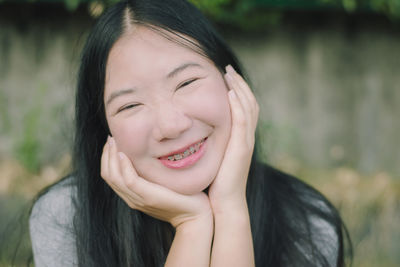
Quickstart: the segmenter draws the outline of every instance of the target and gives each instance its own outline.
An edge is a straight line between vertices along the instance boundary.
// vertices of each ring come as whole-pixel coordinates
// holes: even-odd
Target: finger
[[[241,96],[241,97],[245,96],[246,100],[245,102],[242,102],[249,106],[245,106],[246,112],[248,112],[249,113],[251,117],[247,119],[251,119],[252,125],[256,125],[257,119],[258,121],[259,106],[255,97],[252,91],[245,80],[244,80],[242,76],[235,71],[229,64],[226,68],[228,74],[230,74],[232,78],[235,82],[237,90],[237,92],[239,91],[243,94],[237,94]]]
[[[240,75],[235,71],[231,65],[227,65],[229,66],[226,66],[226,73],[230,75],[234,81],[237,87],[237,90],[239,90],[245,95],[246,99],[249,103],[253,101],[255,99],[247,83],[248,82],[245,82],[241,75]]]
[[[141,206],[139,205],[137,205],[135,200],[128,194],[125,191],[118,187],[113,184],[110,183],[109,185],[116,194],[131,208],[133,209],[137,209]]]
[[[246,113],[250,113],[251,112],[250,107],[250,103],[246,95],[243,90],[242,91],[237,81],[232,75],[231,73],[227,72],[225,75],[227,82],[231,90],[235,91],[235,92],[238,97],[239,101],[244,109],[245,109]]]
[[[235,111],[237,112],[235,117],[232,113],[232,131],[239,131],[237,130],[244,131],[247,135],[246,140],[248,140],[250,145],[255,127],[256,124],[255,113],[251,105],[246,98],[243,91],[237,89],[237,84],[234,80],[233,82],[230,74],[226,74],[227,78],[232,84],[232,90],[231,94],[235,93],[237,99],[240,104]],[[244,121],[237,121],[242,119],[242,116]],[[239,115],[239,113],[243,113],[243,115]]]
[[[232,120],[231,141],[233,143],[232,139],[239,138],[243,138],[244,136],[246,125],[246,116],[243,109],[239,99],[235,91],[231,90],[228,94],[229,96],[229,100],[231,108]]]
[[[232,119],[232,123],[231,138],[230,142],[233,150],[237,145],[243,145],[243,141],[246,141],[248,148],[252,148],[253,146],[255,136],[255,130],[256,120],[251,112],[249,107],[244,108],[240,101],[239,97],[236,95],[236,91],[232,90],[229,93],[229,98],[231,106]]]
[[[104,180],[108,175],[108,165],[109,151],[108,138],[107,141],[104,145],[102,154],[101,159],[101,176]]]
[[[101,160],[101,176],[105,181],[117,194],[121,196],[122,191],[119,188],[118,181],[115,176],[110,172],[110,168],[111,162],[110,164],[111,154],[110,140],[111,138],[112,137],[108,136],[107,141],[104,146],[102,155]]]
[[[126,187],[133,195],[136,199],[142,199],[139,192],[140,190],[140,183],[142,178],[139,177],[130,160],[123,152],[118,152],[118,155],[120,164],[120,168],[123,182]]]
[[[183,205],[188,205],[183,200],[180,195],[162,186],[155,183],[150,182],[143,178],[138,175],[134,167],[128,157],[122,152],[118,152],[121,167],[122,175],[124,182],[128,190],[130,190],[130,195],[134,200],[137,207],[140,208],[146,206],[146,211],[151,211],[152,207],[156,207],[156,211],[160,207],[168,205],[170,209],[173,207],[177,208]]]
[[[128,206],[134,209],[139,209],[139,208],[143,202],[142,200],[135,191],[127,187],[124,176],[133,176],[129,178],[135,178],[134,176],[137,175],[132,166],[131,167],[129,172],[128,164],[132,165],[130,161],[126,155],[121,152],[117,152],[113,159],[111,159],[116,161],[109,165],[119,165],[111,168],[117,168],[120,172],[117,174],[112,174],[113,178],[107,181],[110,186],[117,195],[121,197]],[[110,154],[116,152],[116,147],[114,152],[111,150],[115,149],[111,146],[115,146],[115,142],[114,144],[110,143]],[[122,170],[126,170],[124,174]],[[124,155],[124,162],[122,160]],[[110,137],[111,143],[112,141]],[[119,155],[123,154],[123,156]]]
[[[242,103],[246,112],[248,122],[250,123],[251,129],[249,130],[254,130],[257,124],[259,112],[259,106],[253,93],[249,87],[244,79],[229,65],[226,68],[227,72],[230,76],[234,81],[234,85],[237,93],[239,96],[240,100],[245,99]]]
[[[120,184],[120,179],[121,175],[120,170],[117,153],[117,147],[115,143],[114,137],[110,137],[108,142],[109,144],[109,155],[108,162],[109,178],[113,184]]]
[[[245,89],[242,89],[243,85],[240,85],[236,75],[234,76],[231,70],[227,66],[227,72],[226,76],[228,81],[228,83],[231,87],[236,93],[244,110],[246,118],[247,124],[247,128],[248,128],[250,132],[255,128],[254,125],[256,125],[256,121],[258,116],[258,112],[254,104],[249,98],[247,94]]]
[[[163,202],[173,199],[170,195],[175,193],[157,184],[150,182],[143,178],[138,175],[129,158],[122,152],[118,152],[123,182],[126,187],[130,192],[130,194],[135,200],[137,206],[142,206],[146,205],[147,207],[156,206]]]
[[[252,103],[257,103],[256,99],[253,92],[252,91],[245,80],[244,79],[239,73],[238,74],[231,65],[229,65],[226,67],[226,71],[231,74],[233,78],[237,81],[237,83],[239,86],[240,90],[242,90],[246,95],[248,100]]]
[[[126,178],[137,177],[138,177],[138,175],[136,171],[133,167],[131,162],[127,156],[122,152],[118,152],[118,156],[120,160],[121,172],[122,176]]]

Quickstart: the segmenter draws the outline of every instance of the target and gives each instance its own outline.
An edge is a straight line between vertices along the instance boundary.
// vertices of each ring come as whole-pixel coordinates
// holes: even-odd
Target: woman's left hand
[[[227,146],[224,157],[217,175],[209,189],[209,197],[214,213],[234,209],[240,205],[246,204],[246,186],[255,140],[255,132],[257,124],[259,111],[259,107],[254,95],[245,81],[229,64],[226,68],[225,78],[230,89],[228,93],[232,118],[232,125],[230,139]]]

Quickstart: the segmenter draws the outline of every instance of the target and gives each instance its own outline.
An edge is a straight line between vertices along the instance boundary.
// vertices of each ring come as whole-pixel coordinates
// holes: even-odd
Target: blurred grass
[[[385,172],[384,171],[368,175],[359,173],[354,169],[345,166],[328,169],[323,169],[307,168],[302,166],[294,160],[287,157],[277,161],[275,165],[279,168],[298,177],[319,190],[337,207],[347,227],[351,237],[353,245],[354,255],[353,266],[368,267],[376,266],[385,267],[400,266],[400,177],[395,176]]]
[[[272,164],[279,168],[300,178],[315,187],[330,199],[339,210],[348,228],[354,247],[354,257],[353,266],[371,267],[376,266],[389,267],[400,266],[400,227],[400,178],[384,172],[368,175],[364,175],[351,168],[343,167],[324,169],[306,168],[294,160],[288,157],[283,157]],[[1,160],[0,165],[0,196],[2,205],[0,205],[0,234],[7,232],[11,239],[2,241],[7,242],[7,246],[0,245],[0,267],[10,266],[10,260],[13,256],[13,250],[17,245],[18,237],[22,237],[21,248],[16,257],[16,266],[26,266],[26,260],[29,256],[30,247],[27,223],[20,220],[27,220],[27,215],[20,217],[17,211],[27,207],[27,203],[45,186],[52,183],[67,173],[70,162],[70,158],[67,154],[61,161],[53,165],[42,167],[39,172],[32,173],[16,160]],[[23,233],[10,234],[6,228],[11,219],[18,219]]]
[[[47,166],[43,166],[38,170],[32,170],[19,161],[9,158],[0,158],[0,267],[19,266],[26,266],[31,256],[31,249],[28,226],[29,211],[33,200],[40,190],[51,184],[69,172],[70,159],[69,155],[65,155],[62,159],[52,165]]]

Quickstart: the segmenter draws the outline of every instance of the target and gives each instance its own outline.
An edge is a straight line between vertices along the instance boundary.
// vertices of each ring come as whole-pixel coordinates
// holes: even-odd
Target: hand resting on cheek
[[[117,147],[113,138],[109,137],[107,142],[104,146],[101,162],[101,175],[110,186],[132,209],[136,209],[158,219],[171,223],[175,228],[182,223],[207,215],[211,212],[211,207],[216,211],[220,211],[226,206],[232,208],[231,203],[235,205],[242,204],[245,199],[246,183],[252,154],[254,146],[254,136],[257,123],[259,107],[253,94],[248,86],[241,76],[234,71],[232,67],[228,65],[225,79],[230,89],[228,93],[232,117],[232,123],[230,139],[225,152],[224,158],[217,175],[209,189],[209,196],[202,192],[189,196],[177,193],[165,187],[148,181],[144,178],[139,176],[131,162],[125,154],[117,151]]]
[[[113,138],[109,137],[107,142],[104,147],[101,162],[101,175],[110,186],[126,203],[130,208],[139,210],[153,217],[170,223],[176,228],[183,223],[203,216],[209,216],[211,211],[208,199],[204,192],[189,196],[177,193],[165,187],[148,181],[137,174],[131,162],[123,152],[117,152],[117,147]]]
[[[118,152],[114,139],[110,136],[104,147],[101,162],[101,175],[116,193],[126,202],[129,207],[143,212],[153,217],[170,223],[176,230],[176,234],[168,255],[165,266],[175,266],[192,260],[197,257],[196,266],[219,266],[228,264],[230,266],[254,266],[254,253],[249,214],[246,199],[246,184],[255,141],[255,133],[258,117],[259,108],[255,98],[248,86],[241,76],[234,71],[229,65],[226,69],[225,80],[229,87],[228,91],[232,122],[231,132],[221,165],[219,167],[217,174],[209,188],[207,196],[203,191],[192,195],[183,195],[158,184],[153,183],[138,175],[131,161],[123,152]],[[241,251],[240,257],[231,257],[228,261],[227,256],[236,254],[237,251]],[[232,233],[235,233],[235,240],[232,239]]]

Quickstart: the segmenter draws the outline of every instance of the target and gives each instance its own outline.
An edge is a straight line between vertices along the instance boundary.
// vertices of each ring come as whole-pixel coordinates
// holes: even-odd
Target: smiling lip
[[[206,148],[207,138],[205,138],[182,149],[175,151],[172,153],[166,156],[159,157],[159,159],[163,165],[169,168],[176,169],[184,168],[192,165],[198,161],[203,155],[205,151]],[[198,150],[194,153],[181,159],[177,160],[170,160],[167,158],[176,154],[179,154],[185,151],[192,146],[198,143],[202,142],[200,145]]]
[[[204,140],[204,142],[207,138],[208,137],[204,138],[203,138],[189,145],[178,150],[176,150],[166,155],[159,157],[159,159],[163,159],[176,154],[179,154],[185,151],[191,147],[192,146],[198,143],[199,143]]]

